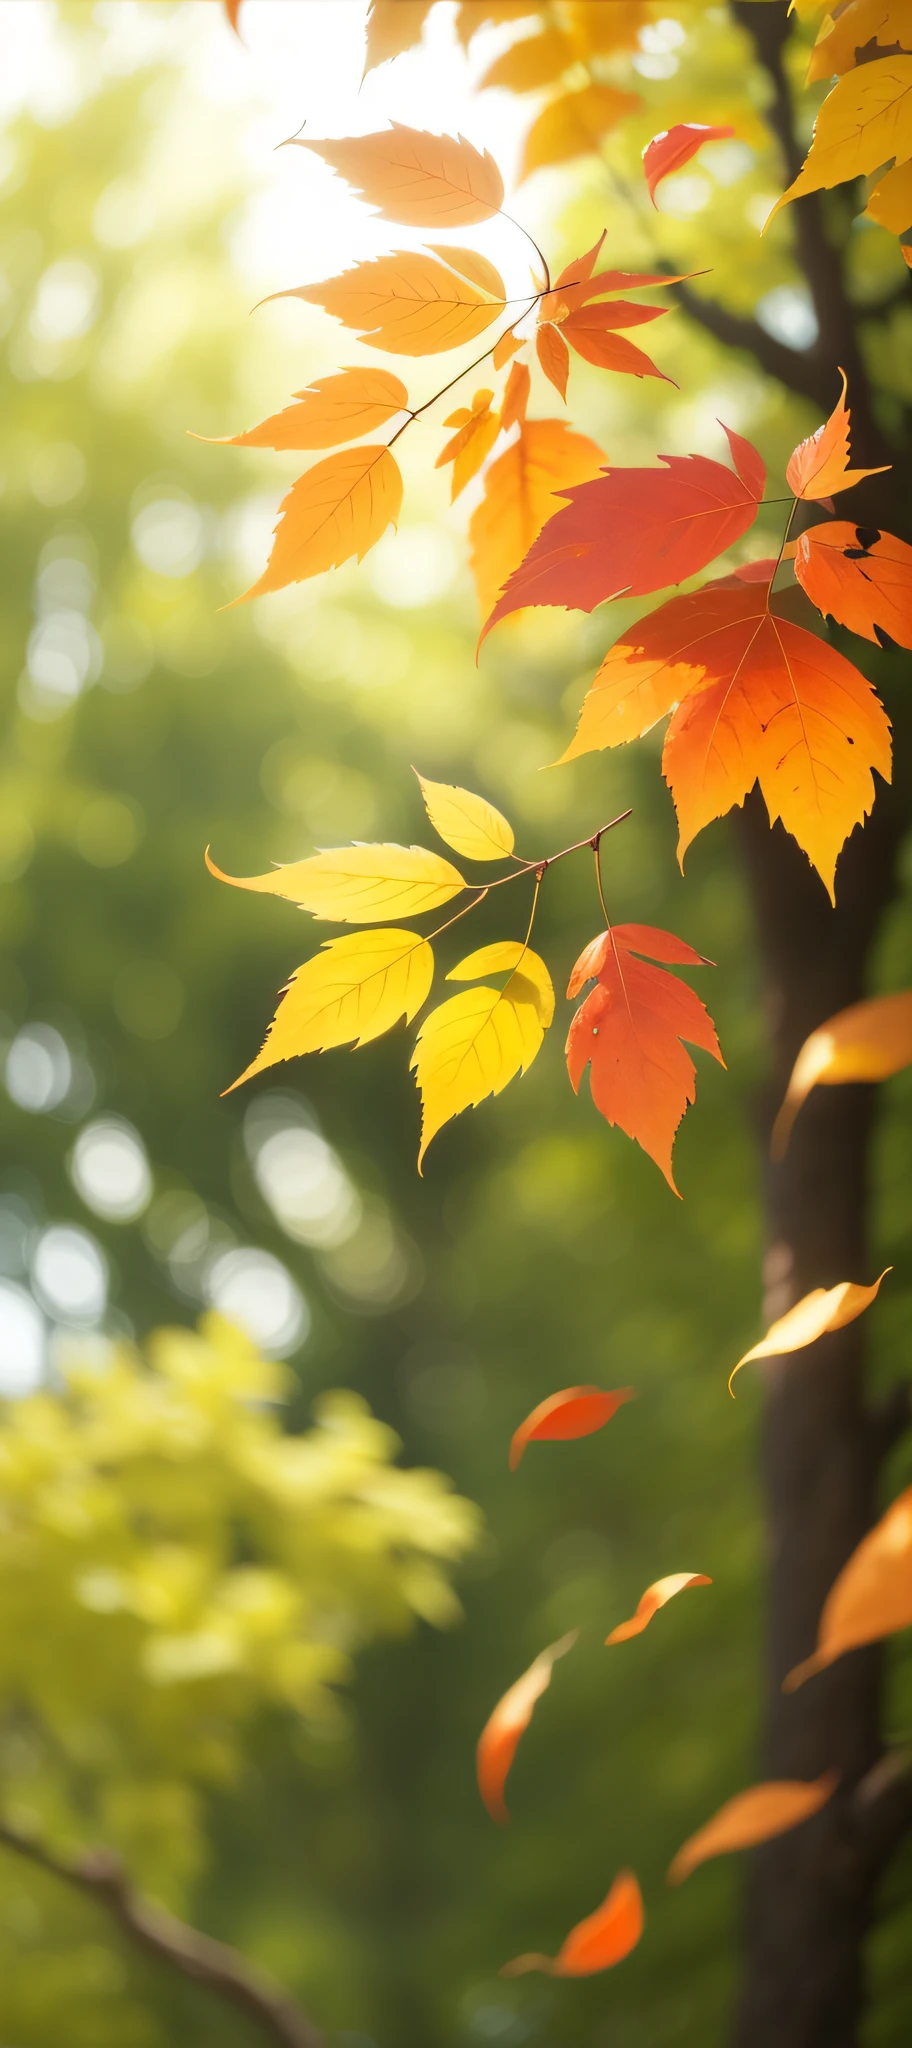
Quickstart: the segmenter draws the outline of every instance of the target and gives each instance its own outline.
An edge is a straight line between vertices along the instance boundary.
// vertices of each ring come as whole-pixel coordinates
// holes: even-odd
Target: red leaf
[[[516,1431],[511,1441],[509,1461],[511,1471],[516,1471],[528,1442],[548,1440],[568,1441],[592,1434],[603,1427],[612,1417],[620,1406],[635,1396],[632,1388],[607,1391],[591,1386],[578,1386],[562,1390],[549,1396],[530,1413]]]
[[[483,629],[482,639],[500,619],[527,605],[546,604],[592,611],[598,603],[622,594],[643,595],[694,574],[741,537],[755,519],[765,480],[765,468],[755,448],[726,428],[736,471],[702,456],[661,456],[664,469],[619,469],[560,494],[569,500],[546,524],[520,567],[514,572]]]
[[[801,534],[795,546],[795,574],[810,599],[825,616],[830,616],[862,637],[882,644],[883,634],[906,648],[912,647],[912,547],[894,535],[844,522],[833,522],[812,527]]]
[[[680,123],[654,136],[643,152],[644,173],[652,204],[656,204],[655,193],[659,183],[668,175],[682,168],[697,152],[709,140],[731,138],[736,131],[730,126],[711,126],[693,123]]]
[[[590,1975],[613,1966],[625,1958],[637,1944],[642,1934],[644,1919],[641,1892],[635,1876],[629,1872],[620,1872],[606,1898],[596,1912],[576,1925],[567,1936],[556,1958],[533,1954],[521,1956],[503,1967],[500,1974],[509,1977],[521,1975],[534,1970],[561,1977]]]
[[[576,1093],[586,1067],[591,1064],[591,1092],[594,1103],[611,1125],[619,1126],[653,1158],[677,1195],[670,1159],[676,1130],[695,1094],[695,1069],[682,1041],[704,1048],[724,1066],[713,1023],[699,998],[686,983],[633,955],[644,954],[650,959],[692,965],[710,964],[674,935],[646,926],[617,926],[599,935],[584,951],[572,972],[567,993],[570,998],[593,976],[598,983],[579,1008],[571,1024],[566,1049],[569,1077]]]
[[[500,1824],[508,1824],[510,1816],[504,1800],[504,1787],[520,1738],[529,1724],[537,1701],[550,1686],[553,1664],[571,1649],[577,1640],[578,1631],[574,1630],[539,1654],[528,1669],[501,1698],[485,1726],[477,1746],[477,1779],[482,1799],[492,1818]]]
[[[536,328],[536,350],[540,365],[545,375],[557,390],[560,396],[565,400],[570,361],[568,348],[558,327],[544,321]]]

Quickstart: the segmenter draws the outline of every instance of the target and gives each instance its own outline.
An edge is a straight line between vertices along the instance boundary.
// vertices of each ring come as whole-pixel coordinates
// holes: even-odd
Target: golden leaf
[[[783,1156],[796,1115],[814,1086],[885,1080],[912,1063],[912,992],[904,992],[855,1004],[823,1023],[805,1040],[794,1065],[783,1104],[774,1123],[771,1152],[776,1160]]]
[[[562,502],[553,494],[597,475],[608,459],[590,438],[573,432],[559,419],[523,421],[517,441],[493,462],[486,473],[484,498],[472,516],[469,527],[472,571],[475,579],[481,617],[487,619],[505,583],[524,558],[546,522]]]
[[[902,163],[912,157],[912,55],[884,57],[847,72],[828,95],[817,116],[810,150],[801,171],[770,212],[766,225],[784,205],[796,197],[877,171],[892,159]]]
[[[504,816],[484,799],[462,788],[429,780],[419,774],[418,779],[429,818],[440,837],[463,857],[483,861],[501,859],[513,853],[514,831]]]
[[[548,973],[543,963],[526,951],[523,972],[514,971],[502,993],[487,985],[465,990],[430,1012],[421,1028],[411,1062],[422,1098],[422,1132],[418,1163],[420,1172],[429,1143],[445,1124],[468,1107],[478,1105],[487,1095],[500,1093],[517,1073],[528,1069],[542,1045],[545,1027],[542,1017],[543,1000],[540,983],[531,977]],[[461,979],[465,971],[477,972],[477,954],[450,971],[449,979]]]
[[[425,355],[449,350],[475,338],[503,311],[505,300],[485,297],[473,284],[422,251],[401,251],[358,264],[334,278],[274,295],[278,297],[297,297],[322,307],[379,349],[406,355]]]
[[[865,211],[867,217],[873,219],[893,234],[900,235],[912,230],[912,160],[895,166],[880,178],[869,199]]]
[[[862,1539],[831,1588],[821,1613],[816,1653],[789,1673],[783,1685],[783,1691],[794,1692],[810,1677],[850,1650],[881,1639],[912,1625],[912,1487],[898,1497],[873,1529]]]
[[[351,441],[388,423],[398,412],[408,408],[408,392],[399,378],[379,368],[350,368],[318,380],[294,397],[298,402],[271,416],[244,434],[220,437],[193,436],[225,445],[273,448],[278,451],[331,448],[342,442]]]
[[[883,1279],[892,1268],[888,1267],[870,1287],[844,1281],[827,1290],[818,1287],[808,1293],[780,1318],[772,1323],[763,1338],[739,1359],[729,1378],[728,1386],[731,1393],[733,1378],[747,1362],[792,1352],[812,1344],[825,1333],[836,1331],[854,1321],[875,1299]]]
[[[324,942],[324,949],[291,975],[261,1051],[231,1087],[235,1088],[261,1070],[291,1058],[352,1043],[359,1047],[387,1032],[403,1015],[409,1023],[429,994],[434,970],[433,952],[427,941],[413,932],[385,928],[346,935]]]
[[[581,89],[566,94],[548,103],[533,123],[526,140],[521,169],[520,182],[539,168],[568,161],[580,155],[597,151],[605,135],[616,127],[624,115],[639,105],[639,96],[606,85],[590,84]]]
[[[390,916],[417,916],[446,902],[467,886],[452,864],[430,850],[415,846],[357,843],[352,846],[323,850],[304,860],[281,865],[263,875],[246,878],[231,877],[215,866],[207,851],[206,862],[213,876],[236,887],[287,898],[319,919],[344,923],[374,923]]]
[[[483,155],[466,139],[417,130],[393,121],[388,130],[356,137],[316,141],[301,137],[298,144],[316,153],[338,173],[384,218],[409,226],[453,227],[479,223],[500,212],[504,195],[503,181],[495,161],[486,150]]]
[[[811,84],[856,67],[861,49],[870,49],[871,59],[883,53],[897,54],[896,45],[904,45],[912,52],[912,27],[907,0],[848,0],[836,17],[825,20],[811,55],[806,83]]]
[[[572,42],[559,28],[547,27],[540,32],[517,40],[491,64],[478,82],[478,89],[499,88],[518,93],[536,90],[557,80],[576,60]]]
[[[398,518],[402,499],[402,476],[395,459],[384,445],[339,451],[314,466],[298,479],[281,503],[274,543],[265,571],[251,588],[234,602],[238,604],[311,577],[356,556],[360,560]]]
[[[555,998],[552,980],[543,959],[523,942],[516,940],[494,942],[474,951],[448,972],[446,979],[457,981],[476,979],[486,974],[521,970],[523,978],[533,986],[541,1024],[546,1030],[553,1021]]]
[[[681,1883],[698,1865],[712,1857],[755,1845],[773,1838],[812,1817],[829,1801],[838,1781],[838,1774],[831,1771],[812,1783],[794,1780],[773,1781],[755,1786],[725,1803],[708,1823],[686,1841],[674,1858],[667,1874],[667,1883]]]
[[[439,468],[450,462],[454,464],[451,491],[452,503],[480,468],[498,436],[501,424],[500,413],[490,411],[493,391],[485,389],[476,392],[470,408],[460,408],[446,420],[445,425],[454,425],[459,429],[446,444],[436,459],[435,467]]]

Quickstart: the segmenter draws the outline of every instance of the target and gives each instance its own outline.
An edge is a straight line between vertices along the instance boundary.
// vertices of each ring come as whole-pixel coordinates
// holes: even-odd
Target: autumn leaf
[[[296,137],[297,144],[317,154],[384,218],[405,225],[424,227],[458,227],[486,221],[499,212],[504,198],[503,182],[496,163],[487,150],[482,154],[462,136],[456,138],[420,131],[394,121],[388,130],[356,137],[316,141]]]
[[[603,1903],[595,1912],[572,1929],[555,1958],[534,1954],[520,1956],[500,1969],[500,1976],[513,1977],[536,1971],[560,1977],[592,1975],[623,1960],[637,1944],[642,1934],[644,1919],[640,1887],[632,1873],[621,1871]]]
[[[882,1280],[892,1268],[888,1267],[870,1287],[844,1281],[827,1290],[817,1288],[808,1293],[780,1318],[773,1322],[762,1339],[740,1358],[729,1378],[728,1387],[731,1394],[733,1379],[743,1366],[752,1361],[795,1351],[816,1342],[823,1334],[835,1331],[854,1321],[877,1296]]]
[[[640,104],[639,97],[611,86],[592,83],[549,102],[535,120],[527,136],[520,171],[520,183],[539,168],[563,163],[598,149],[604,137],[616,127],[624,116]]]
[[[471,562],[482,620],[490,614],[499,592],[525,556],[559,501],[556,494],[604,469],[607,457],[590,438],[573,432],[560,419],[523,420],[517,440],[489,466],[485,476],[485,495],[470,521]]]
[[[598,367],[638,377],[649,376],[671,382],[646,354],[624,338],[616,329],[645,323],[663,315],[669,308],[645,306],[621,301],[588,305],[568,315],[557,331],[581,357]]]
[[[782,1689],[789,1693],[798,1689],[807,1679],[834,1662],[846,1652],[881,1639],[912,1625],[912,1487],[899,1496],[872,1530],[862,1539],[830,1590],[821,1613],[816,1650],[811,1657],[788,1673]]]
[[[712,1857],[755,1846],[790,1830],[818,1813],[832,1796],[838,1782],[838,1772],[828,1772],[812,1783],[795,1780],[772,1781],[755,1786],[725,1803],[710,1822],[688,1839],[674,1858],[667,1874],[667,1883],[680,1884],[699,1865]]]
[[[406,355],[426,355],[453,349],[481,334],[503,310],[506,299],[488,297],[467,278],[423,251],[401,251],[359,263],[337,277],[272,295],[277,298],[296,297],[323,308],[378,349]],[[448,251],[451,265],[462,251]]]
[[[840,370],[843,386],[841,396],[828,421],[796,448],[788,462],[786,476],[790,487],[798,499],[813,500],[828,497],[890,467],[882,466],[878,469],[853,471],[849,469],[850,413],[845,403],[847,384],[845,372]]]
[[[468,48],[472,40],[482,27],[496,26],[527,21],[534,8],[534,0],[462,0],[457,8],[455,25],[458,38],[463,48]]]
[[[264,1069],[291,1058],[352,1043],[360,1047],[391,1029],[403,1015],[409,1023],[430,992],[434,966],[433,952],[427,941],[411,931],[383,929],[347,935],[324,942],[323,950],[292,974],[261,1051],[226,1093]]]
[[[549,322],[540,322],[536,329],[535,344],[539,363],[546,377],[558,392],[565,401],[570,362],[569,351],[559,326]]]
[[[887,55],[899,55],[904,47],[912,55],[912,35],[907,0],[848,0],[833,20],[828,14],[811,54],[806,83],[810,84],[850,70],[864,57],[864,61],[872,61]]]
[[[717,139],[730,138],[736,131],[730,126],[714,126],[685,122],[655,135],[643,151],[644,174],[652,205],[656,205],[655,194],[659,183],[667,176],[683,168],[706,142]]]
[[[683,1573],[677,1573],[665,1577],[653,1583],[641,1596],[634,1616],[614,1629],[606,1639],[606,1646],[612,1646],[631,1639],[644,1631],[653,1617],[670,1599],[691,1586],[713,1584],[712,1579],[703,1575]]]
[[[550,1685],[554,1663],[572,1649],[578,1638],[578,1630],[573,1630],[538,1655],[528,1669],[501,1698],[487,1722],[477,1745],[477,1779],[481,1797],[492,1819],[502,1825],[511,1819],[504,1798],[504,1788],[520,1738],[529,1725],[535,1705]]]
[[[492,63],[478,81],[478,90],[497,88],[517,93],[532,91],[554,82],[576,61],[573,41],[558,28],[546,27],[539,33],[526,36],[515,42]]]
[[[463,991],[431,1012],[422,1023],[411,1062],[422,1098],[422,1129],[418,1172],[431,1140],[447,1122],[467,1108],[476,1106],[489,1094],[499,1094],[518,1072],[527,1070],[538,1053],[553,1015],[553,991],[545,962],[517,940],[481,948],[450,970],[447,980],[467,980],[490,972],[509,971],[511,976],[502,992],[484,985]]]
[[[517,337],[513,331],[509,330],[501,335],[492,352],[492,365],[495,370],[502,368],[511,356],[524,347],[525,343],[521,337]]]
[[[611,0],[611,5],[606,7],[603,0],[564,0],[564,16],[579,55],[583,57],[610,55],[617,50],[636,49],[639,29],[648,18],[641,0]]]
[[[493,445],[501,428],[501,414],[491,411],[492,389],[481,389],[475,393],[470,407],[461,407],[446,419],[445,426],[455,426],[458,430],[445,445],[437,458],[435,468],[453,462],[451,497],[452,503],[480,468]]]
[[[556,1392],[537,1405],[519,1426],[512,1437],[509,1456],[510,1471],[516,1470],[529,1443],[535,1441],[570,1441],[592,1434],[604,1427],[622,1405],[634,1397],[634,1389],[628,1388],[608,1391],[592,1386],[575,1386]]]
[[[865,214],[894,234],[901,235],[912,229],[912,161],[895,166],[879,179],[867,202]]]
[[[912,54],[881,58],[854,68],[841,77],[822,105],[816,120],[811,146],[802,169],[772,209],[765,226],[791,199],[873,173],[892,160],[902,163],[912,157]]]
[[[664,469],[623,468],[560,493],[570,501],[550,518],[485,623],[481,638],[512,611],[531,604],[550,604],[591,611],[604,600],[621,595],[642,595],[691,576],[739,539],[755,520],[766,477],[761,458],[748,442],[726,429],[736,470],[702,456],[660,456]]]
[[[698,966],[710,964],[674,935],[643,925],[619,925],[599,935],[579,956],[566,991],[572,999],[592,977],[597,983],[573,1017],[566,1047],[568,1071],[576,1093],[588,1064],[593,1102],[609,1123],[619,1127],[652,1157],[677,1195],[671,1164],[674,1136],[688,1106],[695,1098],[695,1068],[682,1040],[704,1049],[724,1065],[712,1020],[690,986],[650,962],[659,961]]]
[[[556,280],[551,291],[543,294],[540,304],[541,317],[546,320],[561,320],[570,312],[607,293],[649,287],[666,287],[685,281],[685,277],[666,273],[638,273],[615,270],[595,271],[595,265],[607,235],[604,229],[595,244],[587,251],[567,264]]]
[[[514,847],[514,831],[503,815],[484,799],[462,788],[429,780],[417,774],[429,819],[440,837],[463,857],[481,861],[498,860],[510,855]]]
[[[526,364],[513,363],[505,389],[501,411],[501,428],[506,433],[512,425],[524,423],[531,386],[530,370]]]
[[[796,576],[813,604],[826,617],[831,617],[860,636],[883,646],[886,639],[912,649],[912,547],[896,536],[873,528],[835,521],[805,529],[796,542],[793,556]]]
[[[391,524],[397,523],[402,501],[402,476],[394,457],[384,445],[341,450],[315,465],[296,481],[282,502],[272,550],[264,572],[248,591],[233,602],[239,604],[337,567],[355,555],[360,562]]]
[[[232,29],[239,35],[239,13],[242,0],[223,0],[225,14]]]
[[[305,860],[280,865],[264,875],[247,878],[231,877],[216,867],[207,850],[206,863],[213,876],[238,888],[287,898],[319,919],[347,923],[374,923],[391,916],[417,916],[446,902],[467,886],[453,866],[438,854],[420,847],[405,847],[395,844],[356,844],[346,847],[320,851]]]
[[[796,1115],[814,1086],[879,1081],[890,1077],[912,1063],[912,992],[904,992],[857,1003],[833,1016],[809,1035],[798,1054],[773,1131],[771,1147],[773,1159],[782,1159]]]
[[[295,394],[297,402],[248,431],[234,436],[193,438],[214,440],[217,444],[269,448],[279,451],[326,448],[358,438],[388,423],[399,412],[408,408],[408,393],[402,381],[388,372],[373,368],[352,368],[318,380],[306,390]]]
[[[424,23],[431,10],[434,0],[370,0],[366,28],[366,45],[364,75],[378,66],[395,58],[420,42]]]

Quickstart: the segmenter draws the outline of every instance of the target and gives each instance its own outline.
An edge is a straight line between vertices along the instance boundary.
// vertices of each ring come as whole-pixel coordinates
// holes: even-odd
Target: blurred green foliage
[[[135,1656],[175,1629],[79,1605],[88,1534],[56,1535],[36,1477],[32,1512],[60,1560],[47,1607],[24,1609],[14,1558],[0,1563],[9,1733],[2,1752],[3,1800],[37,1801],[49,1824],[127,1840],[158,1892],[286,1978],[340,2047],[718,2048],[732,1991],[739,1869],[725,1862],[666,1895],[661,1878],[673,1851],[722,1799],[752,1779],[761,1662],[763,1554],[752,1466],[758,1391],[725,1397],[726,1370],[757,1331],[759,1243],[752,1107],[763,1078],[763,1030],[747,900],[727,827],[704,834],[681,877],[654,743],[540,776],[562,746],[606,636],[602,619],[518,626],[473,667],[475,612],[457,514],[431,471],[440,423],[414,430],[404,529],[369,563],[244,611],[220,612],[262,563],[283,460],[203,447],[186,432],[234,432],[338,360],[336,331],[286,305],[247,321],[248,292],[229,251],[249,179],[224,110],[197,87],[195,51],[215,9],[145,9],[174,25],[177,64],[106,63],[119,9],[71,5],[56,30],[84,79],[73,108],[11,130],[0,214],[6,328],[0,627],[6,708],[0,816],[0,1012],[25,1077],[1,1103],[3,1301],[44,1313],[51,1387],[78,1348],[47,1247],[93,1249],[108,1293],[72,1387],[11,1410],[1,1441],[24,1457],[32,1417],[47,1414],[34,1455],[51,1461],[116,1406],[125,1373],[110,1347],[218,1301],[219,1261],[256,1253],[261,1282],[298,1289],[288,1456],[326,1389],[351,1388],[403,1439],[407,1464],[441,1465],[483,1510],[489,1535],[460,1574],[466,1626],[363,1650],[354,1685],[324,1720],[285,1710],[272,1649],[253,1649],[245,1671],[141,1688]],[[411,759],[426,773],[480,787],[516,821],[521,849],[549,851],[631,803],[635,816],[605,847],[606,891],[619,916],[669,925],[721,964],[698,984],[717,1021],[729,1072],[699,1061],[699,1096],[677,1143],[678,1204],[648,1161],[570,1093],[558,1025],[529,1076],[443,1135],[416,1179],[418,1112],[402,1034],[218,1098],[260,1044],[278,988],[315,941],[291,907],[223,891],[203,871],[203,846],[238,874],[354,837],[426,837]],[[750,106],[757,147],[692,173],[713,203],[659,219],[639,203],[637,136],[620,136],[610,172],[582,165],[563,249],[589,246],[608,216],[613,264],[703,269],[735,307],[796,282],[786,220],[759,243],[754,230],[779,173],[755,126],[762,88],[723,9],[677,8],[688,33],[675,77],[652,82],[643,130]],[[0,2023],[9,2048],[240,2048],[253,2034],[125,1950],[92,1907],[0,1853]],[[618,460],[713,444],[717,416],[757,440],[773,470],[814,420],[755,369],[669,317],[661,357],[680,390],[574,371],[573,418]],[[869,1320],[877,1375],[902,1369],[910,1294],[912,1087],[889,1089],[876,1181],[876,1258],[896,1268]],[[553,1949],[625,1864],[639,1872],[648,1937],[622,1970],[579,1985],[497,1980],[499,1964],[522,1949]],[[473,1744],[493,1702],[543,1645],[574,1625],[584,1632],[539,1709],[511,1776],[512,1830],[495,1834],[473,1790]],[[164,1573],[162,1600],[225,1616],[218,1551],[299,1585],[274,1508],[242,1549],[247,1478],[217,1500],[202,1451],[178,1546],[198,1514],[214,1545],[197,1586]],[[533,1447],[511,1481],[505,1448],[520,1417],[555,1386],[589,1379],[638,1389],[606,1433],[580,1445]],[[871,1957],[875,1990],[866,2048],[904,2048],[912,2009],[906,1964],[911,1866],[893,1871]],[[75,1147],[99,1117],[118,1118],[150,1158],[154,1197],[134,1219],[98,1208]],[[560,984],[599,915],[588,862],[549,874],[536,940]],[[711,1573],[713,1589],[671,1607],[638,1642],[607,1653],[602,1639],[653,1578],[679,1568]],[[130,1498],[162,1469],[118,1446],[101,1490],[117,1509],[97,1568],[112,1573]],[[912,866],[876,962],[880,987],[912,980]],[[908,314],[901,308],[870,337],[886,408],[908,381]],[[874,293],[899,260],[889,238],[862,226],[851,240],[858,293]],[[371,1633],[402,1606],[402,1566],[390,1566],[365,1609]],[[286,1454],[261,1409],[238,1415],[223,1387],[225,1427]],[[155,1476],[154,1525],[130,1568],[134,1582],[160,1535],[167,1497]],[[893,1727],[910,1727],[910,1675],[898,1650]],[[432,1497],[417,1554],[454,1504]],[[898,697],[887,656],[853,652]],[[198,1339],[169,1340],[175,1361],[210,1358]],[[476,942],[506,934],[485,904]],[[348,1407],[350,1441],[376,1427]]]

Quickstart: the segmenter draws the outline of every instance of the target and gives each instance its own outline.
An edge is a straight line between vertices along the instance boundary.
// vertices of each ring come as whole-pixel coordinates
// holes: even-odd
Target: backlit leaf
[[[850,487],[864,478],[884,472],[885,465],[877,470],[849,470],[850,413],[845,403],[847,384],[845,373],[840,371],[843,386],[841,396],[828,421],[796,448],[789,459],[786,474],[789,485],[799,499],[812,500],[823,498]]]
[[[578,1639],[578,1631],[574,1630],[539,1654],[528,1669],[501,1698],[485,1726],[477,1746],[477,1779],[482,1799],[491,1817],[500,1824],[508,1824],[510,1817],[504,1798],[504,1787],[520,1738],[530,1723],[535,1705],[550,1685],[554,1663],[570,1651]]]
[[[903,48],[912,55],[912,28],[907,0],[848,0],[833,20],[828,13],[811,55],[807,78],[808,84],[851,70],[857,65],[863,51],[865,61],[875,60],[887,54],[897,55]]]
[[[329,448],[357,438],[388,423],[397,413],[408,407],[408,393],[400,379],[379,368],[350,369],[319,379],[305,391],[295,394],[297,402],[243,434],[216,439],[229,445],[272,448],[278,450]]]
[[[674,1137],[688,1105],[695,1099],[696,1070],[683,1042],[702,1047],[724,1065],[712,1020],[690,986],[650,962],[659,961],[698,966],[710,964],[672,934],[642,925],[619,925],[599,935],[579,956],[566,991],[571,998],[593,977],[597,983],[573,1017],[566,1046],[568,1072],[576,1093],[587,1066],[591,1066],[590,1084],[593,1102],[610,1124],[619,1127],[652,1157],[677,1195],[671,1164]]]
[[[513,363],[505,389],[501,413],[501,426],[504,433],[517,422],[521,424],[525,421],[527,407],[531,386],[530,372],[526,364]]]
[[[502,993],[488,985],[465,990],[430,1012],[421,1027],[411,1063],[422,1098],[422,1130],[418,1171],[431,1140],[447,1122],[467,1108],[476,1106],[489,1094],[498,1094],[518,1072],[527,1070],[541,1047],[548,1013],[541,983],[548,973],[542,961],[515,942],[524,955],[521,967],[512,973]],[[478,966],[478,955],[473,955],[449,972],[448,979],[461,979],[465,974],[486,971]]]
[[[783,1157],[796,1115],[814,1086],[885,1080],[912,1063],[912,992],[904,992],[857,1003],[833,1016],[809,1035],[798,1054],[773,1131],[772,1150],[774,1159]]]
[[[622,301],[609,304],[592,304],[570,314],[556,331],[586,360],[598,367],[638,377],[648,376],[671,382],[646,354],[614,330],[620,327],[641,324],[657,317],[667,309],[630,305]]]
[[[606,1646],[616,1645],[642,1633],[656,1613],[672,1598],[682,1591],[692,1586],[713,1584],[711,1578],[700,1574],[677,1573],[665,1577],[653,1583],[641,1596],[634,1616],[614,1629],[606,1639]]]
[[[356,137],[316,141],[298,137],[299,143],[321,157],[385,218],[400,224],[422,227],[454,227],[478,223],[500,212],[505,191],[499,169],[487,150],[483,155],[466,139],[417,130],[393,121],[388,130]]]
[[[364,74],[403,53],[420,42],[424,23],[431,10],[434,0],[370,0],[366,28],[366,46]]]
[[[322,950],[291,976],[261,1052],[232,1086],[236,1087],[258,1072],[287,1059],[351,1043],[362,1046],[389,1030],[403,1015],[409,1023],[430,992],[434,967],[433,951],[427,941],[411,931],[384,929],[345,935],[325,942]]]
[[[479,287],[481,291],[500,301],[504,301],[505,287],[502,277],[494,264],[477,250],[453,244],[428,244],[429,249],[453,269]]]
[[[690,161],[704,143],[712,140],[732,137],[736,131],[730,126],[712,126],[685,121],[655,135],[643,151],[644,174],[651,201],[655,207],[655,193],[660,182],[667,176],[679,170]]]
[[[818,1287],[807,1294],[782,1316],[771,1324],[763,1339],[744,1354],[733,1369],[728,1384],[731,1393],[733,1379],[743,1366],[752,1361],[795,1351],[816,1342],[823,1334],[838,1330],[855,1320],[877,1296],[882,1280],[892,1268],[888,1267],[870,1287],[844,1281],[827,1290]]]
[[[485,476],[485,496],[470,520],[471,565],[476,584],[481,619],[489,615],[500,592],[559,503],[556,493],[595,474],[606,465],[606,456],[590,438],[573,432],[559,419],[523,420],[517,440],[489,466]]]
[[[435,468],[453,462],[451,497],[452,503],[480,468],[502,428],[500,414],[491,410],[492,390],[484,389],[475,393],[471,407],[461,407],[446,420],[448,426],[455,425],[458,430],[444,446],[437,458]]]
[[[518,337],[510,330],[501,335],[492,352],[492,364],[494,369],[498,370],[519,350],[524,347],[525,343],[522,337]]]
[[[608,55],[619,49],[636,49],[639,28],[649,19],[641,0],[612,0],[607,7],[602,0],[564,0],[564,16],[578,52],[584,57]]]
[[[816,1651],[788,1674],[782,1690],[791,1692],[849,1651],[912,1626],[912,1487],[903,1492],[856,1548],[830,1590],[821,1613]]]
[[[475,338],[503,311],[503,299],[490,299],[468,280],[423,251],[404,251],[361,262],[334,278],[273,296],[297,297],[319,306],[362,335],[375,348],[406,355],[423,355],[449,350]]]
[[[418,779],[429,818],[441,838],[465,858],[484,861],[501,859],[511,854],[514,846],[514,831],[503,815],[483,798],[462,788],[429,780],[419,774]]]
[[[458,39],[464,48],[468,48],[473,38],[482,27],[524,22],[536,12],[535,0],[462,0],[456,11],[456,28]]]
[[[607,85],[592,83],[549,102],[534,121],[527,137],[521,165],[520,182],[540,168],[569,161],[581,155],[597,151],[604,137],[616,127],[625,115],[639,105],[639,96]]]
[[[589,1435],[604,1427],[622,1405],[634,1397],[634,1389],[626,1388],[610,1391],[591,1386],[575,1386],[556,1392],[537,1405],[520,1425],[512,1437],[509,1456],[510,1471],[516,1470],[529,1443],[535,1441],[570,1441]]]
[[[490,65],[478,82],[478,90],[498,88],[518,93],[536,90],[557,80],[575,61],[573,44],[561,30],[553,27],[546,27],[540,33],[525,37],[515,42]]]
[[[321,851],[304,860],[281,865],[263,875],[247,878],[230,877],[214,865],[207,851],[207,866],[217,878],[242,889],[276,895],[290,900],[319,919],[347,923],[374,923],[391,916],[415,916],[445,903],[467,886],[450,862],[428,849],[390,844],[359,844]]]
[[[555,1958],[534,1954],[520,1956],[501,1969],[500,1976],[513,1977],[536,1971],[560,1977],[587,1976],[613,1966],[624,1959],[638,1943],[642,1933],[644,1918],[640,1887],[632,1873],[620,1872],[607,1897],[597,1911],[572,1929]]]
[[[873,219],[894,234],[901,235],[912,229],[912,160],[889,170],[878,182],[870,196],[865,210],[866,216]]]
[[[561,397],[565,400],[570,363],[569,352],[560,327],[548,322],[538,322],[535,339],[536,351],[541,368]]]
[[[446,979],[457,981],[477,979],[487,974],[521,970],[523,976],[532,986],[540,1020],[545,1029],[549,1028],[553,1020],[555,1001],[552,979],[544,962],[524,941],[507,940],[490,943],[467,956],[448,972]]]
[[[755,1786],[725,1803],[710,1822],[688,1839],[674,1858],[667,1874],[669,1884],[679,1884],[699,1865],[712,1857],[751,1847],[780,1835],[814,1816],[831,1798],[838,1781],[838,1773],[828,1772],[812,1783],[795,1780],[772,1781]]]
[[[769,220],[792,198],[873,173],[892,160],[904,162],[912,156],[912,54],[882,58],[856,67],[840,78],[818,112],[811,147],[801,171],[773,208]]]
[[[835,521],[805,529],[795,544],[794,562],[796,576],[812,602],[824,616],[831,617],[861,636],[881,645],[885,636],[905,648],[912,648],[912,547],[898,537],[880,530]]]
[[[236,603],[241,603],[337,567],[355,555],[359,562],[383,535],[389,525],[397,523],[402,501],[402,475],[394,458],[385,446],[373,445],[338,451],[317,464],[296,481],[282,502],[272,551],[262,576]]]

